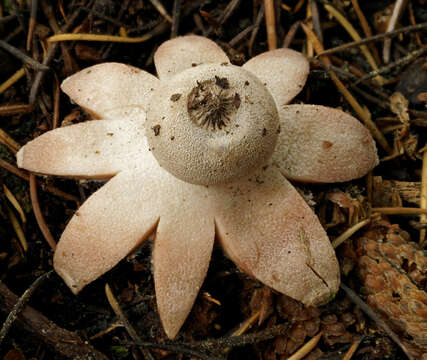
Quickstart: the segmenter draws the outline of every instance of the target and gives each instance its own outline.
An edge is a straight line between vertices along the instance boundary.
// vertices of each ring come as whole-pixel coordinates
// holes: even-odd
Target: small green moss
[[[127,358],[129,355],[129,349],[125,347],[121,346],[111,346],[111,349],[110,347],[114,359],[118,359],[118,360]]]

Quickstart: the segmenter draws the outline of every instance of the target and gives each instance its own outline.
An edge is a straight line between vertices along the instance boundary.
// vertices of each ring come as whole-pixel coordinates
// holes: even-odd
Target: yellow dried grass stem
[[[333,70],[329,70],[331,78],[337,88],[342,94],[349,103],[350,105],[369,130],[373,136],[387,153],[392,154],[393,152],[392,148],[388,145],[387,141],[384,136],[372,120],[369,111],[361,106],[337,76]],[[305,24],[301,23],[301,25],[307,37],[309,37],[313,44],[315,50],[317,54],[319,54],[324,51],[323,46],[317,38],[313,31],[308,27]],[[332,65],[329,57],[325,56],[320,56],[321,60],[328,65]]]
[[[291,10],[293,9],[289,6],[283,3],[281,3],[281,8],[286,11],[289,12],[293,11]]]
[[[298,360],[302,359],[306,356],[315,348],[319,341],[322,335],[322,332],[320,332],[314,337],[298,350],[298,351],[288,358],[288,360]]]
[[[11,105],[1,106],[0,109],[0,116],[9,116],[17,114],[25,114],[34,111],[35,107],[34,105],[28,104],[21,104],[17,105]]]
[[[20,217],[23,224],[25,224],[27,221],[25,214],[21,206],[16,198],[13,193],[9,190],[5,184],[3,184],[3,190],[6,197],[16,210],[18,213]]]
[[[274,1],[272,0],[264,0],[265,14],[266,29],[267,33],[268,46],[269,50],[273,50],[277,48],[277,36],[276,31]]]
[[[251,328],[253,324],[257,321],[261,314],[261,310],[257,310],[253,315],[243,322],[239,328],[235,331],[233,332],[232,336],[239,336],[244,334],[247,330]]]
[[[362,340],[362,338],[360,338],[353,343],[344,356],[342,360],[350,360],[356,351],[360,344]]]
[[[109,35],[95,34],[79,33],[75,34],[71,33],[65,33],[63,34],[59,34],[51,36],[46,40],[49,42],[74,41],[85,41],[108,42],[133,43],[137,43],[146,41],[150,39],[153,35],[149,33],[141,37],[128,37]]]
[[[21,147],[19,143],[18,143],[5,132],[4,130],[0,129],[0,143],[1,143],[11,150],[15,155]]]
[[[358,33],[348,20],[338,11],[335,8],[328,4],[323,5],[327,11],[340,23],[353,39],[354,41],[358,41],[363,40]],[[366,59],[372,68],[372,69],[376,71],[378,70],[378,66],[373,56],[366,45],[361,45],[360,48]],[[378,75],[374,78],[380,85],[384,84],[384,78]]]
[[[22,68],[19,70],[4,82],[0,85],[0,94],[1,94],[14,84],[25,75],[25,71],[24,68]]]
[[[366,219],[354,225],[348,229],[344,232],[332,242],[332,245],[335,249],[356,232],[366,225],[370,223],[370,219]]]
[[[6,209],[7,209],[7,213],[11,222],[13,228],[15,232],[24,251],[25,253],[28,249],[28,244],[23,230],[17,218],[11,208],[7,205],[5,205]]]
[[[167,12],[162,3],[158,0],[150,0],[150,1],[152,4],[163,17],[170,23],[172,23],[172,18]]]
[[[389,215],[416,215],[427,214],[427,209],[418,208],[402,207],[389,207],[391,208],[385,207],[381,207],[383,208],[372,208],[372,212],[378,212],[382,214]]]

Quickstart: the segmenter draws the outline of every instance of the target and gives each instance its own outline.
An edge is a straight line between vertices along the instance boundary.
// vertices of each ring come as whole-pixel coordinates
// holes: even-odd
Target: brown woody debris
[[[402,341],[415,351],[419,353],[427,351],[427,294],[425,290],[426,283],[427,259],[424,253],[416,243],[410,241],[409,235],[396,225],[391,225],[385,221],[381,221],[371,227],[357,242],[357,247],[359,272],[363,282],[363,288],[367,295],[367,303],[398,333],[402,336]]]

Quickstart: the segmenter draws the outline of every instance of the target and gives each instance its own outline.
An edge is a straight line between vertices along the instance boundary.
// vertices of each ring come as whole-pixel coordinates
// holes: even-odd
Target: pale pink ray
[[[84,287],[112,268],[122,259],[136,248],[145,239],[153,232],[160,216],[159,199],[164,195],[158,190],[156,175],[163,171],[159,168],[159,172],[155,172],[155,167],[147,167],[147,171],[124,171],[118,174],[105,185],[91,196],[76,212],[64,231],[58,244],[54,257],[54,267],[57,273],[61,276],[72,291],[76,294]]]
[[[162,80],[166,80],[178,73],[195,66],[208,63],[229,63],[229,59],[223,50],[213,41],[201,36],[193,35],[187,35],[169,40],[161,44],[154,55],[154,61],[158,76]]]
[[[214,219],[207,196],[207,191],[205,187],[185,183],[177,180],[176,187],[169,189],[167,209],[163,209],[156,234],[153,255],[155,289],[158,309],[163,326],[168,337],[173,339],[176,335],[190,312],[207,272],[215,236]]]
[[[74,101],[81,106],[96,118],[110,119],[108,112],[117,108],[130,107],[136,107],[144,110],[149,103],[151,98],[151,94],[157,86],[159,80],[154,76],[145,71],[132,66],[119,63],[104,63],[89,67],[65,79],[60,88]],[[117,110],[115,114],[117,117]]]
[[[70,177],[87,178],[109,178],[122,170],[135,167],[143,161],[149,151],[146,143],[144,126],[141,121],[106,120],[90,121],[56,129],[48,132],[27,143],[17,154],[17,162],[19,167],[38,173]]]
[[[290,49],[282,48],[263,53],[251,59],[243,65],[243,68],[255,74],[266,86],[274,98],[279,109],[290,102],[302,89],[307,79],[310,70],[309,63],[305,56],[300,53]]]
[[[243,270],[274,289],[302,302],[307,305],[317,305],[325,303],[338,291],[339,281],[339,268],[333,249],[327,236],[316,216],[295,189],[280,173],[274,166],[268,166],[254,175],[234,183],[221,186],[210,187],[211,197],[216,206],[215,220],[218,238],[231,259]]]
[[[327,182],[342,182],[361,177],[374,168],[379,162],[375,143],[369,132],[359,121],[348,114],[336,109],[315,105],[289,105],[279,109],[280,123],[281,129],[275,151],[271,161],[276,164],[286,177],[297,181],[318,183]]]

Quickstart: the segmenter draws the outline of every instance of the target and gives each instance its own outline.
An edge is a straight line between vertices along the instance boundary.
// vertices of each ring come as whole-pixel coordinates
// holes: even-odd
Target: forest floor
[[[4,359],[285,359],[292,355],[292,359],[421,359],[427,356],[426,232],[427,202],[427,65],[426,50],[427,8],[425,0],[400,1],[314,0],[149,0],[100,0],[46,1],[0,0],[0,171],[1,175],[0,236],[0,356]],[[361,179],[345,183],[318,185],[297,185],[310,202],[336,248],[343,284],[333,300],[320,308],[306,308],[302,304],[268,288],[243,273],[227,258],[219,247],[215,247],[207,277],[189,317],[175,340],[168,341],[161,326],[156,307],[151,260],[152,241],[144,242],[140,248],[76,296],[71,293],[60,277],[51,271],[53,252],[46,239],[58,240],[67,223],[80,204],[101,185],[97,182],[35,176],[17,168],[15,154],[23,144],[53,128],[86,120],[90,117],[61,92],[59,86],[64,78],[86,67],[103,62],[122,62],[154,73],[153,54],[161,43],[175,36],[190,33],[207,36],[218,44],[236,66],[273,47],[288,47],[304,53],[310,60],[310,74],[304,89],[293,102],[317,104],[343,109],[369,126],[376,140],[381,162],[371,173]],[[78,40],[80,33],[121,36],[118,43],[111,38]],[[62,32],[72,34],[67,41],[49,42],[49,37]],[[107,299],[104,287],[107,282],[119,305]],[[126,37],[141,38],[137,43],[126,42]],[[318,57],[322,49],[332,50]]]

